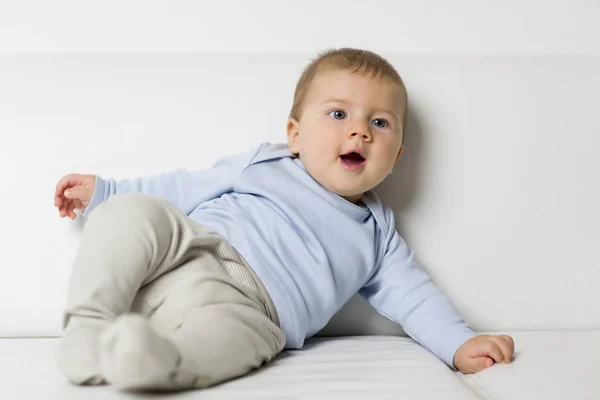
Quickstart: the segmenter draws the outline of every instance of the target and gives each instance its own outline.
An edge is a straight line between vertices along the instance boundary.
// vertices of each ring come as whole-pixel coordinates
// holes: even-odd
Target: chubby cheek
[[[379,168],[383,172],[387,172],[394,166],[398,153],[400,146],[395,143],[394,141],[390,141],[387,145],[381,147],[381,152],[380,150],[379,155],[377,158]]]
[[[389,162],[393,162],[395,161],[397,156],[400,149],[400,146],[398,145],[394,142],[390,142],[385,148],[384,153],[382,158]]]
[[[328,126],[329,124],[325,123],[321,123],[311,126],[307,126],[305,131],[303,133],[302,144],[302,148],[306,153],[310,153],[310,157],[314,158],[318,157],[321,163],[329,162],[333,159],[337,159],[340,150],[335,129],[335,126]]]

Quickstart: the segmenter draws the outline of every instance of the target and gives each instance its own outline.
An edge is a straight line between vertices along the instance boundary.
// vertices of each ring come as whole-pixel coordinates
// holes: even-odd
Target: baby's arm
[[[359,292],[379,313],[400,324],[406,333],[452,368],[456,369],[453,359],[458,348],[468,340],[476,336],[460,315],[448,297],[435,285],[427,274],[414,259],[414,253],[395,229],[393,213],[388,208],[386,217],[389,227],[386,253],[376,273]]]
[[[243,171],[250,163],[259,150],[258,148],[245,153],[223,158],[216,162],[212,168],[204,170],[192,171],[177,169],[170,172],[152,176],[121,180],[105,179],[95,174],[96,184],[93,196],[83,215],[87,216],[93,209],[113,195],[129,193],[143,193],[164,199],[172,203],[188,215],[201,203],[218,197],[232,190],[233,186]]]
[[[405,242],[399,234],[394,231],[383,260],[377,272],[361,290],[360,294],[380,313],[400,324],[406,333],[454,369],[453,357],[457,349],[464,343],[476,335],[459,314],[449,299],[432,281],[426,273],[417,263],[414,259],[414,252],[408,248]]]
[[[376,273],[361,290],[360,294],[382,314],[401,325],[406,333],[452,368],[466,373],[473,372],[489,367],[495,362],[509,362],[514,350],[514,344],[511,338],[505,335],[498,336],[476,335],[460,315],[448,297],[434,284],[430,278],[414,259],[414,253],[395,229],[394,218],[391,210],[387,210],[387,221],[389,225],[387,249],[383,260]]]

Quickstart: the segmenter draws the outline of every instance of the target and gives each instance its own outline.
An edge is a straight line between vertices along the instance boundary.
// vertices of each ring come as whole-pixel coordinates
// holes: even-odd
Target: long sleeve
[[[476,335],[465,322],[449,299],[432,281],[414,259],[414,253],[395,229],[393,215],[390,210],[387,220],[391,225],[386,253],[378,270],[362,289],[360,293],[378,312],[401,325],[407,334],[455,370],[453,359],[456,352],[463,343]]]
[[[237,180],[263,146],[244,153],[222,158],[215,163],[212,168],[196,171],[189,171],[182,169],[176,169],[172,171],[152,176],[124,180],[104,179],[97,175],[95,189],[92,198],[83,215],[86,218],[97,206],[107,200],[111,196],[118,194],[133,193],[143,193],[164,199],[172,203],[188,215],[199,205],[204,202],[219,197],[223,194],[232,191]]]

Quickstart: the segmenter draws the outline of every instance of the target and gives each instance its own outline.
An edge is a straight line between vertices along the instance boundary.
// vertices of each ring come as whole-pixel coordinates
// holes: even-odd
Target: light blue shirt
[[[256,272],[270,295],[277,310],[286,339],[286,348],[301,348],[305,340],[321,330],[338,310],[358,291],[378,312],[401,325],[407,334],[454,369],[453,358],[457,349],[475,334],[464,321],[450,301],[415,261],[413,252],[396,230],[393,213],[389,207],[383,206],[374,191],[367,191],[357,206],[320,185],[305,169],[301,161],[288,150],[287,145],[266,143],[248,152],[220,159],[212,168],[193,172],[180,169],[154,176],[117,181],[96,176],[96,189],[84,217],[112,195],[126,193],[144,193],[168,200],[198,223],[224,236]]]

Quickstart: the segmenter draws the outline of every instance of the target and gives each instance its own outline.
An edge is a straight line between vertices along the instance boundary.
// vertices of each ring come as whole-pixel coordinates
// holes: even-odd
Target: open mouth
[[[353,151],[346,154],[341,155],[340,158],[342,165],[346,168],[350,170],[354,170],[358,169],[362,167],[366,161],[364,156],[355,151]]]

